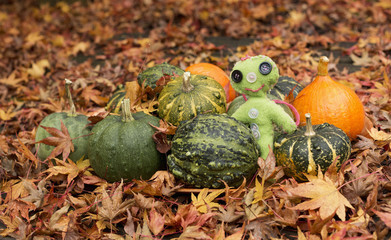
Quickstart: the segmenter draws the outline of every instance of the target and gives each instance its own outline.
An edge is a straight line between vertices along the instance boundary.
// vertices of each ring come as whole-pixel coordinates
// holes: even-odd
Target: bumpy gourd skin
[[[250,124],[253,133],[261,149],[261,157],[266,158],[269,152],[269,147],[273,149],[274,133],[274,124],[280,127],[286,132],[291,133],[296,130],[296,125],[291,117],[285,112],[283,108],[278,105],[267,97],[267,93],[277,82],[279,76],[279,72],[277,67],[273,60],[268,57],[263,55],[253,57],[249,57],[241,61],[237,62],[231,72],[230,77],[232,87],[238,92],[251,97],[231,116],[244,123]]]

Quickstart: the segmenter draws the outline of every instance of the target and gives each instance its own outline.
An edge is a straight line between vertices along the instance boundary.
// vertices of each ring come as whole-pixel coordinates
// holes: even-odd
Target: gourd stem
[[[318,66],[318,71],[317,75],[320,76],[328,76],[328,66],[329,60],[326,56],[322,56],[319,61]]]
[[[129,122],[134,120],[134,119],[130,111],[130,102],[129,98],[125,98],[121,103],[122,111],[122,121],[125,122]]]
[[[191,76],[190,72],[185,72],[183,75],[183,83],[182,90],[187,93],[188,92],[192,91],[194,88],[194,87],[190,82]]]
[[[306,136],[315,136],[316,134],[314,130],[313,131],[313,127],[311,121],[311,117],[310,113],[306,113],[305,115],[306,119],[306,130],[304,134]]]
[[[67,114],[70,116],[76,116],[76,114],[77,116],[75,107],[70,90],[70,85],[72,85],[72,81],[68,80],[70,79],[65,79],[65,81],[66,95],[67,95],[70,107],[70,112]]]

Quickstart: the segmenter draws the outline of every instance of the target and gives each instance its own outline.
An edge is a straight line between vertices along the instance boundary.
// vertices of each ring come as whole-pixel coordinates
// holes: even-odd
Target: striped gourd
[[[296,97],[300,91],[304,88],[301,84],[292,78],[291,78],[287,76],[280,76],[277,83],[276,84],[269,92],[271,94],[279,98],[280,100],[284,100],[286,96],[288,96],[291,91],[292,91],[294,97]]]
[[[140,86],[144,86],[145,87],[150,86],[153,90],[156,86],[156,84],[159,79],[166,76],[174,76],[172,77],[184,75],[182,74],[185,72],[181,69],[173,65],[166,63],[162,63],[146,69],[137,76],[137,79]]]
[[[167,162],[170,170],[177,178],[181,179],[186,183],[198,187],[219,188],[224,186],[221,180],[225,181],[230,186],[237,186],[241,184],[244,178],[250,179],[257,170],[258,145],[249,128],[237,120],[224,114],[201,114],[193,119],[182,123],[178,128],[172,142],[171,154],[168,157]]]
[[[179,125],[181,121],[192,119],[197,115],[203,113],[226,113],[226,99],[225,92],[221,85],[216,81],[209,77],[201,75],[192,75],[188,72],[185,72],[183,76],[176,77],[165,86],[161,92],[158,99],[159,105],[158,109],[159,117],[175,125]]]
[[[123,85],[119,85],[110,98],[106,106],[106,110],[115,113],[119,113],[121,107],[121,103],[124,98],[125,98],[126,92],[126,91]]]
[[[306,126],[301,127],[292,134],[287,135],[285,134],[276,137],[274,145],[274,152],[277,164],[283,166],[285,174],[298,180],[306,180],[304,173],[316,175],[319,164],[322,171],[326,171],[336,158],[338,167],[349,158],[351,151],[351,144],[348,136],[340,129],[331,124],[325,123],[312,126],[310,114],[306,114]]]

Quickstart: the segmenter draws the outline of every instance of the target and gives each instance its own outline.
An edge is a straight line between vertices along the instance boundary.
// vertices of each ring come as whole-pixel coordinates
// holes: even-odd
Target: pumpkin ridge
[[[206,95],[205,95],[202,93],[199,94],[202,95],[204,99],[206,99],[215,109],[218,113],[222,113],[225,112],[225,108],[221,108],[221,106],[220,106],[210,98]]]
[[[307,173],[311,174],[317,171],[315,170],[317,169],[315,161],[314,162],[312,151],[308,151],[308,162]],[[309,149],[311,149],[312,145],[311,138],[310,136],[307,140],[308,148]]]

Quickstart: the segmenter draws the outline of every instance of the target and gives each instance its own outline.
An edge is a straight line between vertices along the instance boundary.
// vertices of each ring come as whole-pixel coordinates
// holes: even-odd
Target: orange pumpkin
[[[207,63],[198,63],[191,65],[184,70],[187,71],[193,74],[204,75],[212,78],[221,84],[220,85],[224,88],[226,95],[226,100],[227,102],[231,102],[236,97],[236,93],[234,89],[232,88],[228,75],[219,67],[213,64]]]
[[[305,125],[305,114],[310,112],[313,124],[321,124],[326,122],[335,126],[343,130],[348,135],[350,139],[354,139],[359,134],[360,134],[364,126],[364,122],[365,114],[363,105],[359,98],[353,90],[346,86],[333,80],[328,74],[327,66],[329,61],[327,57],[324,56],[320,58],[317,75],[315,79],[299,93],[293,103],[294,106],[300,114],[301,125]]]

